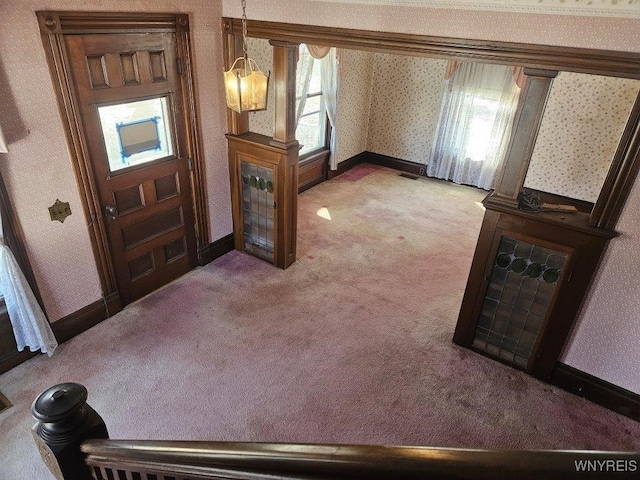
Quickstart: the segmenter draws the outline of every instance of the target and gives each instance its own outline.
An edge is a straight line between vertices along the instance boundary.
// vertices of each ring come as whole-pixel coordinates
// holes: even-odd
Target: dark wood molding
[[[273,51],[273,74],[269,82],[273,85],[274,97],[274,115],[273,128],[274,126],[272,145],[286,149],[298,147],[298,142],[295,137],[296,123],[295,119],[296,115],[295,104],[296,76],[298,44],[278,41],[270,41]]]
[[[252,20],[248,20],[248,36],[294,43],[306,43],[372,51],[460,60],[468,60],[524,66],[546,70],[560,70],[640,79],[640,53],[609,50],[604,50],[519,43],[442,37],[317,26]],[[242,28],[240,19],[223,18],[226,33],[240,34]]]
[[[366,161],[367,153],[369,152],[362,152],[358,154],[337,164],[337,170],[329,170],[327,175],[327,179],[331,179],[336,177],[344,173],[357,165]]]
[[[87,149],[82,133],[82,127],[79,115],[79,106],[74,93],[72,85],[67,81],[71,74],[59,17],[60,12],[40,11],[36,13],[40,27],[42,40],[62,119],[63,126],[79,190],[82,205],[85,216],[88,220],[88,229],[103,294],[108,295],[117,291],[115,271],[111,262],[104,221],[98,199],[97,188],[92,176],[91,169],[87,155]]]
[[[176,31],[176,23],[177,15],[169,13],[123,12],[95,12],[73,11],[42,11],[37,13],[41,31],[52,33],[83,34],[88,33],[116,33],[125,30],[132,33],[138,32],[143,33],[150,30],[164,32]]]
[[[97,478],[180,478],[201,479],[220,478],[348,480],[385,479],[421,480],[425,479],[456,480],[464,479],[471,480],[490,479],[494,480],[531,479],[543,480],[596,478],[637,479],[637,465],[640,460],[640,453],[567,450],[493,450],[368,445],[245,443],[232,442],[140,441],[89,439],[81,444],[80,448],[86,455],[86,463]],[[576,459],[591,466],[588,473],[576,469]],[[611,468],[609,462],[620,465],[618,472]],[[595,465],[607,465],[598,470]]]
[[[569,392],[573,393],[590,401],[640,422],[640,395],[617,386],[560,362],[557,362],[555,367],[548,382]]]
[[[640,94],[639,94],[632,109],[620,142],[616,151],[603,186],[592,213],[590,220],[590,225],[601,228],[613,229],[617,223],[627,199],[634,184],[640,168]]]
[[[80,111],[80,106],[72,79],[69,57],[64,39],[64,35],[95,33],[138,33],[148,31],[159,31],[176,32],[179,56],[183,58],[184,73],[183,78],[183,99],[186,112],[184,122],[186,126],[188,141],[188,151],[194,166],[191,179],[195,217],[196,234],[200,244],[208,243],[209,234],[204,161],[201,150],[201,144],[191,55],[188,14],[154,14],[130,12],[94,12],[36,11],[43,44],[61,115],[62,121],[84,213],[87,220],[90,239],[102,288],[102,293],[106,297],[118,291],[115,268],[111,256],[106,226],[100,203],[98,190],[88,153]]]
[[[122,307],[119,295],[115,293],[102,299],[92,303],[69,315],[51,324],[52,329],[59,344],[63,343],[94,326],[122,310]]]
[[[393,157],[367,151],[364,154],[363,161],[366,162],[391,168],[397,170],[422,176],[425,175],[426,165],[408,161]]]
[[[59,344],[63,343],[94,326],[122,310],[122,305],[118,294],[115,293],[82,308],[51,324],[52,330]],[[20,352],[16,351],[11,355],[4,358],[0,363],[0,374],[5,372],[33,357],[41,353],[39,352],[30,352],[28,348]],[[12,331],[8,333],[1,330],[0,335],[13,335]],[[12,338],[15,349],[15,339]],[[0,324],[0,330],[2,329],[3,324]]]
[[[301,193],[306,190],[325,181],[327,179],[328,165],[330,154],[330,150],[324,150],[312,154],[299,161],[299,170],[298,193]]]
[[[185,119],[187,133],[189,158],[192,160],[191,183],[192,188],[196,238],[198,246],[207,245],[209,241],[209,227],[208,198],[206,190],[206,170],[204,158],[202,151],[202,138],[200,126],[200,116],[196,99],[195,84],[189,18],[188,14],[176,14],[176,19],[178,56],[182,59],[183,71],[183,86],[182,91]]]
[[[516,206],[518,197],[522,189],[536,142],[546,105],[551,89],[553,78],[557,75],[558,71],[542,71],[534,69],[525,69],[526,76],[526,83],[519,96],[518,105],[514,116],[511,134],[505,154],[496,173],[494,182],[496,195]]]
[[[209,244],[205,247],[200,249],[199,254],[199,265],[203,266],[231,251],[235,249],[234,240],[234,235],[231,233]]]

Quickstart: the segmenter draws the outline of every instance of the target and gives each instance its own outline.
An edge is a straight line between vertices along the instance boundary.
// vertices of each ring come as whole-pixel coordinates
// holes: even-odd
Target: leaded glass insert
[[[266,168],[249,162],[241,161],[241,171],[243,207],[244,250],[271,262],[275,262],[274,229],[275,206],[274,195],[274,169]]]
[[[521,367],[526,368],[545,317],[557,288],[557,284],[568,257],[567,254],[511,238],[503,236],[499,246],[474,338],[473,347],[503,359]]]

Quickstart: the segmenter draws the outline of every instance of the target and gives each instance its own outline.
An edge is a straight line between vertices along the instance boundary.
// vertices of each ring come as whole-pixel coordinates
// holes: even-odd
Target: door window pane
[[[110,170],[112,172],[128,167],[172,156],[174,151],[166,97],[157,98],[98,107],[102,129]]]

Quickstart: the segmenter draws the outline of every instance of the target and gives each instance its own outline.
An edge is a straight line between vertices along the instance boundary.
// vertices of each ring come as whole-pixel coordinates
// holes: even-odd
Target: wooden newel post
[[[41,394],[34,402],[32,406],[32,415],[38,422],[32,427],[32,433],[39,451],[45,463],[57,480],[89,480],[93,478],[89,468],[85,462],[85,457],[80,448],[82,442],[88,439],[109,439],[105,423],[98,413],[87,404],[87,391],[85,387],[76,383],[64,383],[52,387]]]

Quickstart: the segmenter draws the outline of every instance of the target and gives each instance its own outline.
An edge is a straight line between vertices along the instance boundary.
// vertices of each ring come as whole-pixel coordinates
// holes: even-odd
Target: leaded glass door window
[[[244,250],[258,257],[273,263],[275,262],[275,210],[276,206],[275,195],[276,190],[275,179],[275,167],[262,165],[242,160],[241,165],[241,183]]]
[[[558,289],[558,283],[567,264],[569,255],[565,253],[507,236],[503,236],[498,247],[472,345],[477,349],[499,358],[518,367],[526,369],[535,352],[536,345]]]

